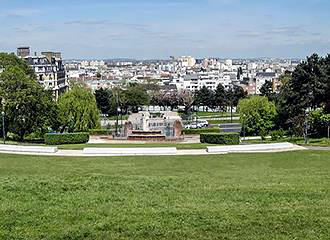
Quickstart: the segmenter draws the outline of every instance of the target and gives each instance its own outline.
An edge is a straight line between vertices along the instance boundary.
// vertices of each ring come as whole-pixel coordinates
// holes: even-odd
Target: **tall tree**
[[[69,91],[62,96],[61,97],[58,104],[59,106],[60,115],[62,126],[62,131],[68,130],[70,132],[79,132],[88,131],[89,129],[98,128],[100,124],[100,113],[97,107],[95,96],[88,90],[80,85],[76,85]]]
[[[241,122],[244,126],[247,134],[252,135],[261,135],[263,136],[273,129],[275,125],[274,123],[276,115],[276,108],[274,103],[268,101],[266,97],[257,96],[253,96],[253,97],[241,100],[238,106],[238,110],[240,114],[240,118]]]
[[[219,107],[221,111],[225,111],[226,110],[227,102],[226,93],[225,89],[222,84],[219,84],[216,89],[215,92],[215,103],[217,107]]]
[[[325,111],[330,114],[330,54],[329,54],[322,60],[322,64],[326,75],[326,79],[327,85],[325,93],[326,98],[325,101]]]
[[[314,109],[326,106],[329,98],[329,75],[330,71],[327,70],[329,65],[329,57],[325,58],[321,58],[316,53],[306,59],[307,60],[298,65],[293,73],[291,78],[288,78],[284,85],[281,88],[278,100],[279,121],[277,122],[283,127],[295,127],[298,123],[304,123],[307,119],[306,111],[309,109]],[[299,122],[297,119],[299,115]]]
[[[107,116],[113,115],[116,113],[115,104],[114,106],[112,98],[114,97],[112,92],[111,89],[105,89],[101,88],[97,90],[94,93],[95,96],[98,109],[100,110],[102,114],[109,115]]]
[[[52,100],[52,96],[50,92],[43,89],[31,76],[26,74],[24,68],[23,69],[18,66],[14,66],[10,67],[7,67],[4,72],[0,76],[0,95],[4,104],[5,114],[8,125],[8,130],[13,133],[17,134],[20,141],[23,141],[26,135],[35,131],[46,132],[48,127],[52,127],[52,121],[56,118],[53,113],[56,109],[55,104]]]
[[[0,69],[4,69],[15,66],[19,68],[31,79],[36,79],[36,77],[35,73],[31,67],[23,60],[14,55],[15,54],[0,53]]]
[[[127,108],[131,108],[133,112],[138,112],[139,107],[140,107],[151,104],[150,103],[150,98],[146,90],[140,85],[131,85],[133,86],[129,86],[124,92],[124,93],[126,100],[126,104]]]
[[[273,83],[270,81],[266,81],[262,86],[260,89],[260,93],[262,93],[259,95],[267,97],[269,101],[274,101],[275,99],[275,95],[276,95],[274,91],[273,90]]]
[[[203,106],[203,111],[205,111],[205,108],[206,106],[212,108],[214,105],[214,95],[213,91],[209,89],[205,86],[203,86],[199,91],[195,92],[195,104],[198,106]]]
[[[228,104],[233,106],[236,107],[241,99],[245,98],[247,95],[247,94],[241,86],[238,86],[234,85],[226,91],[226,95],[227,101]]]

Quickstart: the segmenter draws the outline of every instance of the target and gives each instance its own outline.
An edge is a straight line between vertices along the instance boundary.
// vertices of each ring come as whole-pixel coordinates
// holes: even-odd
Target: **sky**
[[[274,57],[287,58],[303,58],[315,52],[321,55],[330,54],[330,0],[58,0],[54,1],[46,0],[0,0],[0,52],[15,52],[18,46],[30,46],[33,52],[48,51],[61,51],[65,59],[75,58],[94,59],[128,58],[141,59],[167,59],[171,56],[191,55],[199,58],[206,57],[235,58]]]

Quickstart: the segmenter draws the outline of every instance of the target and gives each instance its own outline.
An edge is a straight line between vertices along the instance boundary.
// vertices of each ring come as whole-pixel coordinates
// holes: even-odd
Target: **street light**
[[[1,113],[2,117],[2,130],[3,144],[6,144],[6,136],[5,121],[5,115],[4,106],[3,109]]]

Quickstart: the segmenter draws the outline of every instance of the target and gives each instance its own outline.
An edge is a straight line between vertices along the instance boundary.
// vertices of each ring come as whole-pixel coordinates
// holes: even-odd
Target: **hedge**
[[[89,134],[93,136],[109,135],[112,135],[112,132],[116,131],[113,129],[91,129],[90,131],[89,129]]]
[[[240,144],[240,137],[239,133],[207,133],[205,134],[201,134],[200,137],[200,142],[203,143],[215,144],[232,145],[236,145]]]
[[[87,133],[65,133],[63,134],[45,134],[45,143],[48,145],[52,145],[71,144],[80,144],[87,143],[89,140],[89,134]]]
[[[184,129],[182,132],[187,135],[198,135],[206,133],[220,133],[220,128],[203,128],[199,129]]]

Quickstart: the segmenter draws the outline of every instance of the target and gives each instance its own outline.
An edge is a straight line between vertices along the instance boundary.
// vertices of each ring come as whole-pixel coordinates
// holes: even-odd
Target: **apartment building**
[[[32,67],[35,72],[38,82],[43,85],[45,89],[50,90],[53,92],[55,100],[57,101],[60,95],[67,91],[69,87],[68,77],[67,76],[60,52],[42,52],[41,55],[36,55],[38,54],[32,55],[30,53],[30,49],[26,47],[27,48],[18,48],[17,53],[18,57],[23,59]]]

